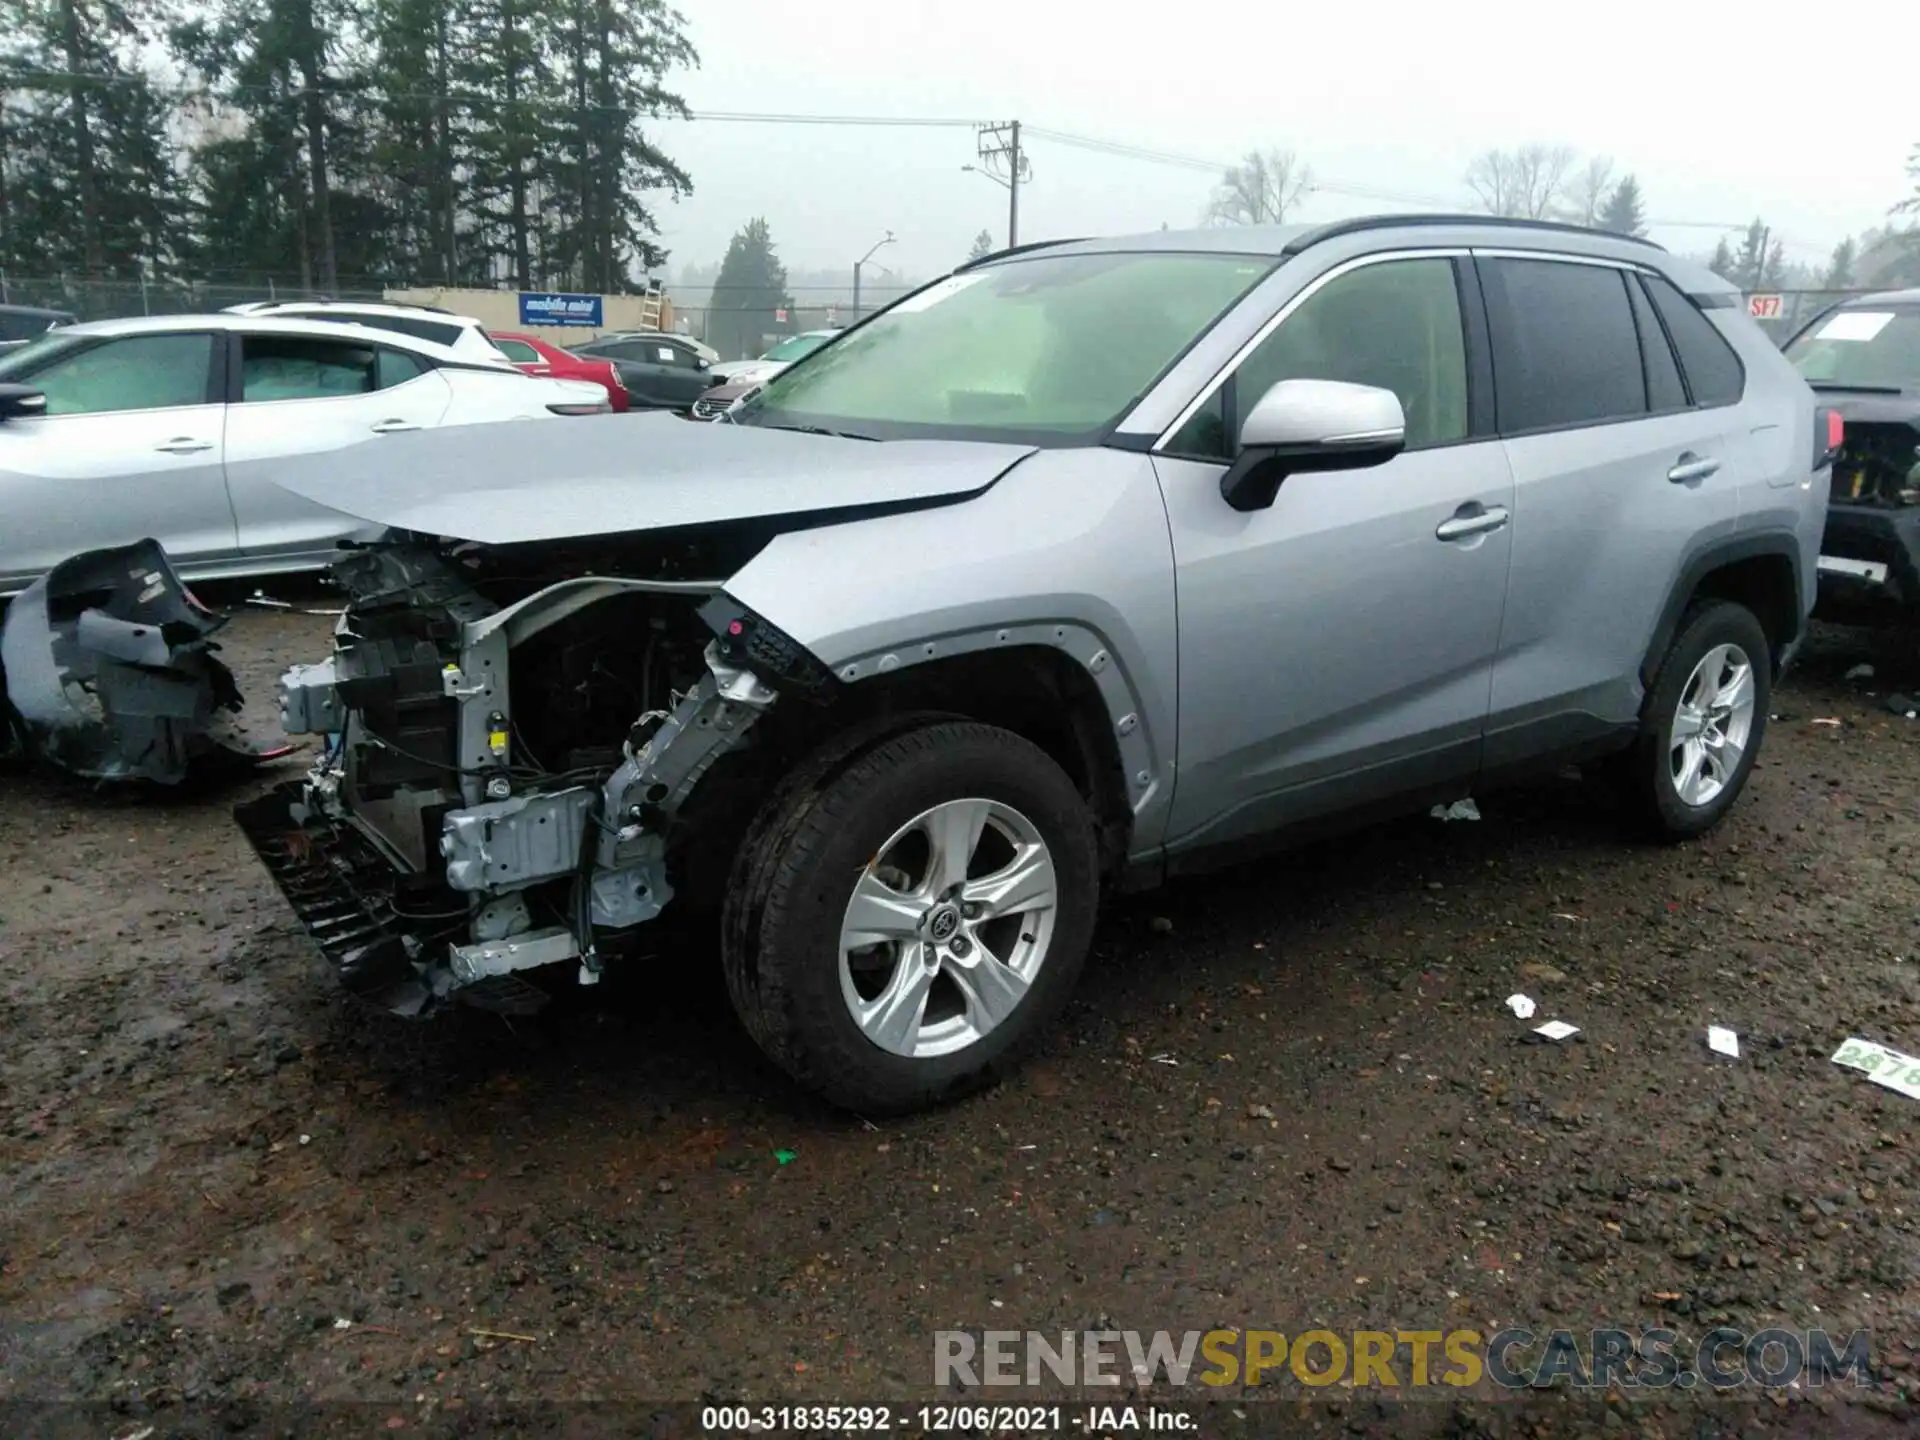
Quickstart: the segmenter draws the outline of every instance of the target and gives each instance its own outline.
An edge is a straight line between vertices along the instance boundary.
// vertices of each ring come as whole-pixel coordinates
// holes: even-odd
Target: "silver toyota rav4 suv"
[[[1588,763],[1658,835],[1693,836],[1734,804],[1763,740],[1770,688],[1799,640],[1813,601],[1829,452],[1812,393],[1715,276],[1650,244],[1576,229],[1462,217],[1396,218],[1033,245],[975,262],[846,331],[713,423],[638,414],[571,429],[559,447],[538,426],[423,433],[314,459],[285,483],[390,530],[336,565],[351,602],[330,657],[283,680],[286,728],[325,737],[312,774],[241,808],[241,824],[349,989],[405,1015],[463,1002],[513,1011],[540,1003],[548,986],[717,958],[744,1023],[775,1062],[831,1100],[871,1113],[919,1107],[989,1079],[1057,1012],[1078,979],[1103,889],[1152,883],[1333,824],[1423,807],[1541,769]]]

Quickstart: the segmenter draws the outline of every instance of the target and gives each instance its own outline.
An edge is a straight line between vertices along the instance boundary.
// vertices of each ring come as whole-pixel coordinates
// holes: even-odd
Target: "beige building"
[[[488,330],[527,333],[559,346],[575,343],[609,331],[654,330],[675,330],[673,303],[663,295],[603,295],[601,327],[521,325],[519,314],[519,294],[513,291],[433,287],[387,291],[384,298],[395,302],[434,306],[479,320]]]

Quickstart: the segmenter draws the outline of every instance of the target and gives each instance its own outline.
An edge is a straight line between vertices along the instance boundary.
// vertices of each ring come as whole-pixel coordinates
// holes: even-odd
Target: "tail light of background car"
[[[1816,423],[1814,429],[1814,442],[1815,446],[1814,467],[1816,471],[1828,468],[1839,458],[1845,442],[1845,429],[1844,418],[1837,409],[1823,408],[1816,412]]]

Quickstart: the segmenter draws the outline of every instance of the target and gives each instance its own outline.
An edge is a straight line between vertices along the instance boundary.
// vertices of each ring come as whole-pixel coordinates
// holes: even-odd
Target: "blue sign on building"
[[[599,328],[603,327],[603,305],[601,295],[521,292],[518,297],[520,323],[524,326],[557,326]]]

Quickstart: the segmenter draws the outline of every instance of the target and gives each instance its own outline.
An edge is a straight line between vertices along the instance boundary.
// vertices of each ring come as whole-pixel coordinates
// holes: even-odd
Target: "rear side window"
[[[492,342],[508,359],[518,364],[537,364],[544,363],[540,354],[533,346],[523,341],[493,337]]]
[[[1498,426],[1503,433],[1515,434],[1633,418],[1648,413],[1647,389],[1636,327],[1624,275],[1612,267],[1543,260],[1491,259],[1478,262],[1486,284],[1495,374]]]
[[[1644,280],[1676,349],[1695,406],[1711,407],[1735,404],[1740,400],[1744,385],[1744,370],[1734,350],[1706,316],[1667,280],[1651,274]]]
[[[1657,414],[1687,409],[1688,400],[1680,373],[1667,336],[1637,276],[1627,280],[1643,356],[1650,409]]]
[[[242,400],[246,402],[330,398],[384,390],[419,377],[427,367],[414,356],[380,347],[294,336],[245,336],[242,340]]]

